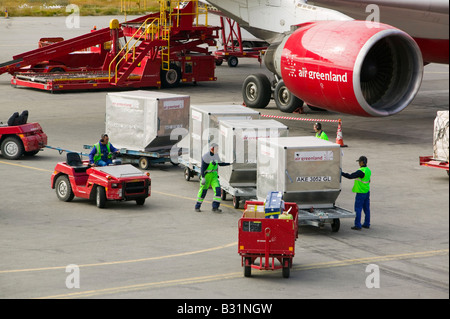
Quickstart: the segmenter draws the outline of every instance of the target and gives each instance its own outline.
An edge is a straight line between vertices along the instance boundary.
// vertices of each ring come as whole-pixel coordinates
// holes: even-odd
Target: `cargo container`
[[[180,95],[157,92],[140,91],[135,91],[115,93],[107,93],[106,101],[105,129],[113,145],[120,150],[122,155],[129,159],[139,161],[140,168],[147,168],[151,161],[165,162],[170,160],[170,150],[178,141],[178,134],[173,134],[174,130],[189,132],[189,119],[190,97],[186,95]]]

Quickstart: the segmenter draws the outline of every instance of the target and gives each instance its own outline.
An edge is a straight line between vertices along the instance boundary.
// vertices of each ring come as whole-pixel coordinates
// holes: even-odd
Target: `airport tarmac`
[[[10,161],[0,157],[0,298],[118,298],[180,299],[180,306],[188,299],[242,300],[309,299],[449,298],[449,178],[444,170],[419,166],[419,156],[433,155],[433,123],[437,111],[449,109],[449,66],[433,64],[425,67],[422,87],[412,104],[399,114],[388,118],[363,118],[328,112],[314,112],[305,107],[309,114],[291,116],[318,119],[342,119],[343,139],[347,147],[343,149],[343,171],[352,172],[358,168],[355,160],[361,155],[366,155],[372,172],[371,195],[372,227],[358,231],[350,230],[354,220],[342,218],[340,231],[334,234],[328,226],[322,229],[308,226],[300,227],[290,279],[283,279],[280,271],[252,271],[252,278],[245,278],[237,250],[238,222],[243,210],[236,210],[229,199],[222,203],[223,213],[211,213],[212,189],[208,193],[201,213],[194,212],[194,206],[199,185],[197,177],[188,182],[184,179],[183,168],[168,164],[151,166],[152,194],[143,207],[130,202],[108,202],[107,209],[98,209],[93,202],[76,198],[68,203],[59,201],[50,186],[50,177],[57,162],[65,160],[65,155],[48,148],[33,157]],[[0,75],[0,121],[5,122],[13,112],[28,109],[30,122],[39,122],[48,136],[48,145],[81,152],[83,145],[96,143],[104,129],[106,92],[74,92],[55,94],[24,88],[11,88],[9,74]],[[89,31],[92,26],[105,27],[111,17],[81,17],[80,29],[67,29],[64,18],[13,18],[0,20],[0,62],[10,61],[13,55],[36,48],[39,38],[49,36],[72,37]],[[255,59],[240,59],[238,68],[229,68],[225,63],[216,69],[217,81],[160,91],[191,95],[191,104],[242,104],[241,85],[247,74],[259,72],[268,73]],[[290,136],[312,136],[313,132],[312,122],[279,120],[290,127]],[[353,210],[352,181],[343,179],[341,192],[335,205]],[[337,125],[324,123],[324,128],[331,140],[335,138]],[[79,270],[79,288],[69,288],[75,268]],[[260,113],[283,116],[272,103]],[[379,274],[379,287],[371,287],[375,274]]]

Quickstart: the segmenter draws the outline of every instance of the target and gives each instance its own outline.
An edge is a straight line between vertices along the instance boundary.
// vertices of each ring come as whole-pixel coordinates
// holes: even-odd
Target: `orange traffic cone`
[[[343,138],[342,130],[341,125],[341,119],[339,119],[339,122],[337,131],[336,144],[338,144],[342,147],[347,147],[347,145],[344,145]]]

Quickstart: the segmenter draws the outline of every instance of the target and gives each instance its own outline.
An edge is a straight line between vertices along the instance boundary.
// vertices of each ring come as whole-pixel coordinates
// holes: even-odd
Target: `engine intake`
[[[338,112],[363,116],[388,116],[398,113],[411,103],[420,88],[423,72],[423,62],[421,53],[415,41],[405,32],[384,24],[353,20],[355,21],[322,21],[300,25],[296,31],[286,36],[282,42],[271,46],[266,52],[265,63],[268,69],[282,78],[287,88],[296,96],[310,105]]]

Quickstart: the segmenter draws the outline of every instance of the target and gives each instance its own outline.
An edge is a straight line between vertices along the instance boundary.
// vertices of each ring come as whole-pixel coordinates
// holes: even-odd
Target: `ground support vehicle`
[[[137,205],[143,205],[147,197],[151,196],[151,180],[149,174],[145,174],[131,165],[116,165],[101,167],[93,167],[89,166],[89,161],[82,161],[78,153],[68,153],[66,162],[61,162],[57,164],[51,177],[51,188],[56,190],[57,197],[62,201],[68,202],[77,197],[95,200],[97,207],[105,208],[107,200],[126,201],[135,200]]]
[[[163,164],[168,162],[172,162],[170,154],[170,150],[165,149],[149,152],[141,150],[132,150],[124,148],[121,148],[118,155],[120,158],[123,164],[131,164],[138,165],[140,169],[146,170],[150,168],[151,164]],[[94,147],[91,145],[84,145],[83,148],[86,149],[91,149]]]
[[[230,18],[221,16],[220,18],[221,24],[221,33],[223,48],[214,52],[216,59],[216,65],[221,65],[225,60],[229,67],[237,67],[239,58],[256,58],[261,64],[263,55],[269,44],[260,40],[243,40],[240,27],[238,23]]]
[[[323,208],[300,209],[298,211],[298,220],[299,226],[304,225],[309,225],[318,227],[322,228],[326,224],[330,224],[333,232],[338,232],[340,228],[340,218],[356,218],[356,213],[347,210],[336,206],[332,208]]]
[[[160,11],[121,24],[115,19],[111,20],[109,28],[103,28],[75,38],[63,41],[58,40],[46,41],[48,45],[42,45],[37,49],[14,56],[13,60],[0,64],[0,74],[7,72],[13,75],[11,86],[24,86],[53,92],[58,91],[100,89],[115,89],[149,87],[175,87],[182,83],[196,83],[202,81],[215,81],[215,59],[207,47],[216,45],[219,27],[198,25],[198,0],[187,1],[173,10],[167,6],[169,2],[160,0]]]
[[[14,160],[19,159],[22,155],[31,156],[36,154],[46,146],[47,142],[47,136],[43,131],[39,123],[29,123],[28,124],[16,125],[10,126],[6,124],[0,124],[0,147],[3,158]]]
[[[444,169],[446,170],[448,175],[449,175],[449,163],[448,161],[438,160],[433,158],[433,156],[420,156],[419,158],[419,162],[421,166],[425,166],[437,168]]]
[[[426,166],[443,169],[447,171],[448,176],[449,172],[449,111],[438,111],[436,117],[434,121],[433,142],[433,155],[429,156],[419,156],[419,162],[421,166]]]
[[[252,268],[260,270],[271,270],[282,269],[282,274],[284,278],[290,277],[290,270],[295,252],[295,242],[298,236],[297,215],[297,205],[294,203],[285,203],[285,208],[293,217],[293,219],[274,219],[264,218],[264,212],[261,218],[246,217],[244,212],[238,223],[239,234],[238,243],[238,252],[241,257],[241,263],[244,268],[244,277],[250,277]],[[246,201],[245,208],[249,205],[263,205],[263,202],[256,202]],[[278,260],[279,264],[275,265],[275,260]],[[259,258],[259,264],[255,263]]]
[[[233,206],[235,209],[239,209],[241,200],[246,200],[255,199],[257,194],[256,186],[245,186],[239,187],[230,185],[226,180],[220,180],[221,190],[222,188],[221,197],[222,200],[226,200],[227,193],[232,196]]]

